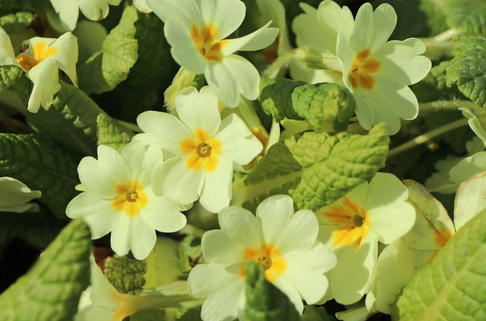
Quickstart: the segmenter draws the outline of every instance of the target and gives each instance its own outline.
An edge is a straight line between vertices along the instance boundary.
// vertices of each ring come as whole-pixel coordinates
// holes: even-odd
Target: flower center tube
[[[370,57],[370,52],[368,48],[359,52],[356,56],[352,63],[351,69],[349,75],[349,80],[351,84],[354,89],[359,89],[372,90],[375,86],[375,79],[372,75],[380,70],[381,65],[380,61]]]
[[[205,24],[207,25],[200,26],[192,25],[191,32],[191,37],[196,48],[203,57],[210,61],[221,62],[223,57],[222,53],[222,49],[226,43],[226,40],[218,40],[218,30],[214,24]]]
[[[323,213],[330,222],[336,225],[335,229],[332,236],[332,246],[334,247],[345,246],[353,244],[357,247],[359,247],[369,234],[370,222],[369,215],[366,210],[362,208],[346,197],[344,196],[342,204],[330,208]]]
[[[143,189],[142,185],[137,181],[132,181],[126,184],[120,184],[116,186],[116,190],[117,196],[112,202],[112,207],[117,210],[122,212],[129,217],[133,217],[138,215],[142,209],[146,207],[148,203],[148,198],[146,194]]]
[[[245,263],[248,261],[253,261],[258,263],[264,270],[264,274],[266,279],[270,282],[275,282],[278,277],[284,273],[287,267],[286,260],[280,255],[280,249],[276,245],[272,244],[261,244],[263,245],[249,247],[244,249],[243,254],[243,260],[246,262],[240,264],[240,275],[245,278]]]
[[[32,49],[33,53],[32,56],[26,53],[23,53],[18,56],[16,60],[22,67],[26,72],[30,71],[34,67],[46,59],[56,54],[58,48],[54,47],[48,47],[45,42],[40,41],[35,44]]]
[[[180,149],[183,154],[187,155],[186,162],[186,168],[193,170],[199,170],[212,171],[217,167],[219,154],[221,153],[222,146],[220,140],[215,137],[210,137],[209,133],[205,130],[200,128],[194,131],[193,137],[184,139],[180,143]]]

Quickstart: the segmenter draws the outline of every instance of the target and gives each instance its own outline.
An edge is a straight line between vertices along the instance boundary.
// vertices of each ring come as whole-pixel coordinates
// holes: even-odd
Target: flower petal
[[[168,233],[179,231],[186,225],[187,221],[186,216],[180,212],[180,206],[174,202],[164,197],[158,197],[152,193],[150,189],[146,191],[148,195],[148,203],[141,213],[142,219],[154,229],[161,232]]]
[[[80,10],[87,18],[94,21],[98,21],[106,18],[109,12],[109,6],[107,1],[80,0],[78,0]]]
[[[336,265],[336,256],[332,251],[321,243],[317,243],[314,247],[306,251],[290,257],[285,257],[287,265],[287,268],[283,277],[289,283],[296,287],[308,305],[309,304],[316,304],[326,293],[328,286],[328,281],[324,273],[330,270]]]
[[[377,260],[378,250],[377,242],[376,238],[369,237],[358,247],[352,245],[341,248],[337,254],[338,258],[336,267],[331,271],[329,275],[331,291],[336,301],[342,304],[348,305],[357,302],[367,291],[369,287],[373,269]]]
[[[228,207],[219,214],[219,219],[222,230],[214,230],[206,232],[203,236],[202,241],[202,250],[204,258],[206,262],[223,264],[227,266],[243,262],[244,258],[244,249],[261,244],[261,223],[255,216],[248,211],[237,207]]]
[[[131,251],[136,260],[142,260],[146,258],[150,253],[154,247],[156,242],[156,234],[155,230],[144,221],[142,217],[139,216],[131,218],[131,226]]]
[[[81,183],[86,190],[97,195],[101,198],[110,199],[116,196],[116,184],[125,183],[130,180],[130,172],[127,163],[117,151],[107,146],[99,145],[98,148],[98,161],[92,157],[84,157],[80,162],[78,166],[78,172]]]
[[[193,0],[182,0],[178,1],[168,0],[147,0],[147,3],[156,15],[166,24],[169,20],[183,20],[186,24],[196,19],[198,24],[202,23],[200,8],[197,2]]]
[[[114,222],[121,213],[117,212],[112,206],[112,200],[102,200],[94,194],[87,192],[83,192],[71,200],[67,206],[66,211],[67,216],[73,219],[82,218],[90,228],[92,239],[98,239],[111,232]]]
[[[205,77],[208,83],[208,85],[225,105],[229,107],[235,107],[239,104],[240,98],[240,93],[238,84],[234,72],[226,64],[220,63],[213,63],[208,65],[208,66],[204,72]]]
[[[164,195],[180,204],[188,204],[197,200],[200,195],[204,182],[204,171],[200,170],[192,170],[186,166],[186,157],[182,157],[174,157],[164,162],[164,164],[154,173],[153,182],[153,189],[156,195]]]
[[[215,169],[206,173],[205,181],[201,196],[199,201],[204,208],[210,212],[215,213],[219,213],[224,208],[228,206],[231,198],[232,189],[231,188],[233,173],[233,165],[232,161],[222,156],[218,157],[218,163]]]
[[[54,9],[59,15],[60,20],[70,29],[68,30],[75,30],[79,14],[79,5],[68,2],[64,0],[50,0],[51,3]]]
[[[388,244],[398,239],[407,233],[414,225],[416,217],[416,213],[414,207],[410,204],[406,202],[397,202],[397,203],[375,208],[370,212],[370,229],[380,237],[380,241],[385,244]]]
[[[219,321],[236,319],[238,315],[238,309],[244,299],[245,280],[236,274],[228,272],[222,265],[214,264],[199,264],[194,267],[189,276],[188,281],[191,295],[197,298],[206,298],[203,304],[201,315],[203,320]]]
[[[190,34],[192,24],[185,23],[181,20],[175,19],[170,19],[165,26],[164,30],[167,41],[172,45],[171,52],[172,56],[177,63],[183,67],[196,74],[202,74],[208,64],[208,62],[196,48]]]
[[[137,117],[137,123],[144,132],[152,136],[147,143],[152,143],[156,142],[164,149],[169,151],[175,155],[179,155],[182,153],[180,149],[180,142],[187,138],[189,138],[193,136],[192,132],[176,117],[168,113],[152,111],[145,111]],[[144,140],[142,135],[141,141]]]
[[[274,284],[278,289],[284,293],[293,304],[299,314],[302,314],[304,309],[304,305],[300,294],[296,288],[282,277],[278,277],[274,283]]]
[[[236,55],[232,55],[224,58],[223,64],[235,75],[238,77],[234,77],[234,81],[237,86],[239,92],[246,98],[250,100],[254,100],[258,97],[259,93],[260,76],[256,68],[246,59]]]
[[[176,109],[180,119],[194,132],[197,129],[204,129],[212,137],[216,134],[221,122],[218,103],[218,97],[213,93],[209,87],[203,87],[199,92],[193,87],[190,89],[183,92],[185,93],[178,94],[175,100]]]
[[[244,19],[246,11],[245,5],[242,1],[232,0],[227,1],[211,0],[201,0],[201,11],[205,24],[214,24],[216,27],[218,32],[217,39],[224,39],[236,30],[240,26]],[[227,15],[231,12],[231,16]]]
[[[373,53],[385,43],[389,38],[393,32],[396,26],[397,21],[397,17],[396,13],[394,9],[391,5],[387,3],[383,3],[374,10],[373,15],[373,39],[369,50]]]
[[[163,164],[163,156],[161,148],[156,145],[152,145],[148,146],[144,145],[140,142],[133,140],[122,149],[121,154],[127,163],[131,173],[131,180],[137,180],[143,187],[151,185],[151,182],[153,173],[157,168]]]
[[[374,28],[373,9],[371,3],[364,3],[359,9],[356,16],[353,31],[349,38],[349,41],[354,51],[358,52],[365,49],[369,49],[373,43],[374,35]]]
[[[77,85],[77,81],[76,64],[78,60],[78,45],[77,38],[71,33],[65,33],[53,42],[50,47],[58,48],[56,52],[53,56],[59,65],[59,68],[65,72],[73,83],[73,84]]]
[[[316,243],[319,230],[319,227],[317,219],[314,213],[309,210],[300,210],[290,217],[285,226],[281,226],[280,235],[273,242],[280,248],[283,255],[289,255],[309,249]],[[267,215],[262,217],[263,232],[267,241],[267,234],[265,228],[272,224],[270,217]]]
[[[222,154],[236,163],[242,165],[248,164],[252,160],[262,151],[263,145],[250,131],[244,122],[235,114],[231,114],[225,118],[222,123],[219,131],[216,137],[221,141],[222,147]]]
[[[18,65],[17,60],[16,62],[14,50],[10,39],[8,35],[3,28],[0,27],[0,66],[9,65]]]
[[[116,220],[114,221],[111,236],[111,246],[114,252],[118,255],[123,256],[128,254],[131,245],[132,235],[132,220],[133,218],[123,214],[122,215],[118,215]]]
[[[47,110],[51,105],[55,95],[61,88],[58,75],[58,63],[52,58],[48,58],[30,70],[27,74],[29,79],[31,79],[34,84],[31,95],[28,102],[28,111],[35,113],[40,109],[41,105]]]
[[[376,54],[383,63],[383,70],[387,71],[386,76],[394,81],[409,85],[416,83],[424,78],[429,72],[431,68],[431,63],[430,59],[422,55],[425,50],[425,46],[421,40],[411,38],[404,41],[390,41],[383,45]]]
[[[270,21],[264,25],[264,26],[249,34],[240,38],[228,39],[225,44],[222,50],[223,55],[228,56],[239,50],[244,51],[254,51],[262,49],[268,46],[273,43],[278,34],[278,28],[273,28],[267,27],[272,23]]]

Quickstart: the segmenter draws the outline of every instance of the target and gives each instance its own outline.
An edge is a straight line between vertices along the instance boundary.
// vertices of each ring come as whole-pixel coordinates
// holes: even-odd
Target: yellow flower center
[[[334,206],[323,213],[329,221],[339,226],[333,233],[332,238],[332,247],[345,246],[352,244],[359,247],[366,238],[369,232],[370,224],[369,215],[365,210],[354,203],[348,198],[344,196],[342,205]]]
[[[115,209],[119,211],[123,211],[127,216],[132,217],[137,216],[143,208],[147,206],[148,202],[148,198],[146,194],[143,190],[142,185],[137,181],[133,181],[126,184],[120,184],[116,186],[117,197],[113,200],[112,205]]]
[[[280,249],[276,246],[272,244],[263,244],[260,246],[256,246],[245,248],[243,252],[243,258],[245,261],[254,261],[258,263],[265,270],[264,273],[266,279],[270,282],[275,282],[278,276],[283,274],[286,270],[287,264],[284,258],[280,254]],[[245,278],[245,263],[240,263],[240,275]]]
[[[182,152],[188,156],[186,160],[186,167],[193,170],[198,170],[203,169],[206,171],[212,171],[217,167],[218,161],[218,156],[221,152],[221,142],[216,138],[211,138],[208,132],[203,129],[195,129],[193,138],[186,138],[180,142],[180,148]]]
[[[198,50],[203,57],[210,61],[216,61],[218,62],[222,60],[222,49],[227,41],[225,40],[218,40],[218,31],[216,27],[212,24],[207,24],[200,27],[193,25],[191,29],[191,37],[197,50]]]
[[[369,57],[370,53],[369,49],[366,49],[359,52],[354,60],[353,59],[351,70],[349,74],[349,80],[353,88],[356,89],[360,88],[368,90],[372,90],[375,85],[375,80],[372,75],[380,70],[381,64],[378,60]]]
[[[24,70],[28,72],[29,71],[38,64],[44,60],[54,55],[57,51],[57,47],[48,47],[45,42],[40,42],[36,43],[33,47],[32,52],[33,50],[33,56],[29,55],[30,54],[24,53],[20,54],[17,58],[17,62],[21,65]]]
[[[443,230],[439,230],[435,231],[434,239],[437,246],[440,248],[444,247],[449,240],[453,237],[453,232],[448,229],[441,229]]]

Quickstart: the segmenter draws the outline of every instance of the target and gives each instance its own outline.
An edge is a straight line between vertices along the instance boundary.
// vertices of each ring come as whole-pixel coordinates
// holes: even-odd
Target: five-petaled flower
[[[140,143],[132,142],[124,147],[120,153],[109,147],[102,145],[98,146],[98,160],[92,157],[84,157],[79,164],[78,172],[84,191],[69,203],[66,210],[67,215],[72,218],[82,218],[90,227],[93,239],[97,239],[111,232],[111,246],[118,255],[125,255],[131,250],[135,258],[140,259],[146,258],[156,243],[156,235],[155,230],[168,233],[178,231],[186,225],[186,218],[180,211],[182,207],[163,196],[156,196],[152,190],[153,183],[152,178],[154,172],[163,162],[161,149],[157,146],[146,147]]]
[[[331,247],[335,252],[338,258],[337,267],[329,273],[330,285],[330,295],[343,304],[351,304],[356,302],[368,291],[371,284],[372,275],[378,256],[378,242],[388,244],[400,238],[411,229],[415,221],[415,208],[407,202],[408,190],[394,175],[385,173],[377,173],[370,183],[361,184],[336,202],[320,209],[317,213],[321,226],[320,233],[320,239]]]
[[[146,144],[157,144],[174,156],[166,160],[164,164],[154,176],[154,192],[165,195],[182,204],[188,204],[194,202],[200,197],[201,204],[208,210],[215,213],[228,206],[231,198],[231,187],[233,171],[233,162],[241,165],[245,165],[255,158],[262,150],[262,144],[251,132],[240,118],[235,114],[231,114],[221,121],[218,106],[218,99],[207,86],[199,92],[191,86],[182,94],[178,95],[175,102],[178,115],[180,119],[168,113],[150,111],[142,113],[137,119],[138,124],[145,133],[137,135],[135,139],[142,141]]]
[[[34,113],[38,111],[41,105],[44,109],[48,109],[52,103],[54,95],[61,89],[58,72],[59,69],[65,72],[73,83],[77,83],[76,65],[78,58],[78,47],[76,37],[70,33],[66,33],[57,39],[34,37],[24,43],[27,49],[16,57],[10,40],[6,32],[0,27],[0,66],[5,65],[16,65],[21,67],[27,73],[27,77],[34,83],[33,89],[28,104],[28,110]]]
[[[239,50],[244,51],[253,51],[265,48],[275,40],[278,32],[277,28],[268,28],[269,23],[252,33],[240,38],[232,39],[224,39],[239,27],[245,16],[246,8],[244,3],[239,0],[147,0],[150,7],[165,23],[165,33],[167,40],[172,47],[171,52],[175,60],[183,67],[196,74],[204,74],[209,86],[228,107],[237,107],[241,94],[252,101],[258,97],[260,76],[257,70],[250,62],[234,53]]]
[[[203,321],[218,321],[234,319],[240,314],[245,304],[245,264],[249,261],[255,261],[263,267],[265,278],[286,294],[300,314],[303,310],[302,298],[309,304],[316,304],[326,293],[328,282],[324,274],[335,266],[336,258],[332,251],[317,240],[319,226],[314,213],[308,210],[294,211],[292,198],[287,195],[276,195],[266,199],[258,206],[255,216],[247,210],[237,207],[228,207],[221,212],[218,217],[221,229],[207,232],[202,237],[202,250],[205,264],[199,264],[191,271],[188,280],[192,295],[197,298],[204,298],[201,314]]]

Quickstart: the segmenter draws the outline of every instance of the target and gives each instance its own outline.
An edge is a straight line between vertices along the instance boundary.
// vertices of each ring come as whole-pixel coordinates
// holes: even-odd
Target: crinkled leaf
[[[446,83],[446,72],[450,62],[447,60],[432,68],[428,75],[421,81],[411,86],[412,89],[420,102],[423,103],[431,102],[441,100],[446,100],[465,99],[461,92],[460,92],[456,86],[448,87]]]
[[[19,279],[0,296],[0,320],[5,321],[65,321],[72,320],[77,308],[82,291],[86,288],[89,282],[89,257],[91,246],[90,230],[81,220],[70,223],[48,247],[30,271]]]
[[[465,33],[478,34],[486,34],[486,2],[483,0],[445,0],[441,2],[445,4],[444,11],[446,15],[448,24],[451,28],[455,28]]]
[[[111,147],[117,150],[121,150],[124,146],[130,142],[133,133],[127,129],[118,121],[112,118],[104,113],[100,113],[96,119],[97,125],[97,141],[98,145],[106,145]]]
[[[17,81],[19,79],[23,76],[24,72],[23,71],[20,67],[16,66],[0,66],[0,90],[12,87]]]
[[[13,239],[20,239],[29,245],[36,248],[44,248],[54,239],[65,224],[65,222],[55,219],[52,215],[41,213],[0,213],[0,244],[4,244]]]
[[[283,142],[273,145],[267,153],[245,180],[243,186],[235,186],[233,201],[236,205],[244,203],[246,207],[254,209],[258,203],[269,195],[287,193],[292,196],[298,208],[303,208],[316,210],[338,199],[355,187],[373,177],[377,170],[384,166],[388,150],[389,139],[384,126],[380,124],[371,129],[367,135],[352,135],[348,133],[340,133],[334,136],[325,133],[307,132],[299,137],[295,136]]]
[[[138,294],[142,291],[145,282],[144,275],[146,268],[146,264],[144,261],[140,261],[124,256],[114,256],[106,259],[104,273],[112,285],[121,293]]]
[[[55,215],[62,219],[66,219],[65,212],[66,205],[76,194],[74,187],[78,183],[77,166],[77,161],[72,156],[50,139],[36,134],[26,135],[20,135],[0,133],[0,176],[9,176],[20,180],[34,190],[42,190],[42,196],[39,200],[42,204],[46,205]]]
[[[128,78],[117,86],[117,88],[111,92],[105,94],[102,98],[111,107],[118,112],[117,117],[128,120],[134,121],[138,114],[156,106],[162,106],[163,103],[164,91],[171,81],[178,67],[172,59],[170,52],[170,47],[164,37],[163,28],[163,24],[159,18],[153,14],[145,14],[137,11],[138,18],[134,24],[136,31],[134,36],[138,43],[138,59],[128,75]]]
[[[476,35],[472,36],[461,36],[456,43],[457,52],[455,57],[451,60],[446,71],[447,85],[449,86],[456,85],[463,94],[478,105],[486,108],[486,35]],[[484,6],[486,6],[486,2],[483,2]],[[486,13],[486,7],[483,11]]]
[[[332,132],[345,130],[349,120],[354,114],[355,104],[352,96],[347,89],[340,85],[327,83],[314,85],[286,79],[280,79],[278,80],[265,80],[259,99],[265,112],[270,115],[275,119],[279,121],[285,118],[296,119],[304,119],[308,121],[313,129]]]
[[[246,305],[244,311],[246,321],[271,321],[275,320],[288,321],[295,321],[300,320],[299,315],[293,304],[289,300],[286,295],[272,284],[266,280],[262,269],[258,264],[251,262],[246,264]]]
[[[96,135],[97,126],[96,121],[98,115],[103,113],[96,103],[80,90],[73,86],[65,83],[61,83],[61,88],[49,110],[40,109],[37,113],[29,113],[27,117],[29,123],[36,131],[50,137],[65,148],[80,155],[92,155],[96,154],[96,144],[97,140]]]
[[[4,28],[7,33],[18,33],[22,31],[35,19],[35,15],[30,12],[25,12],[21,11],[16,13],[10,14],[0,17],[0,26]]]
[[[89,93],[103,93],[114,89],[117,85],[126,80],[130,71],[137,61],[138,55],[138,42],[135,37],[136,33],[136,29],[135,24],[138,19],[138,12],[136,8],[132,6],[127,6],[124,11],[119,23],[115,28],[113,28],[103,42],[102,50],[96,53],[80,66],[79,71],[79,77],[80,87],[85,91]]]
[[[486,212],[484,211],[464,226],[438,253],[432,262],[417,273],[411,283],[407,285],[398,300],[393,312],[395,320],[406,321],[454,321],[458,320],[465,321],[486,320]]]

